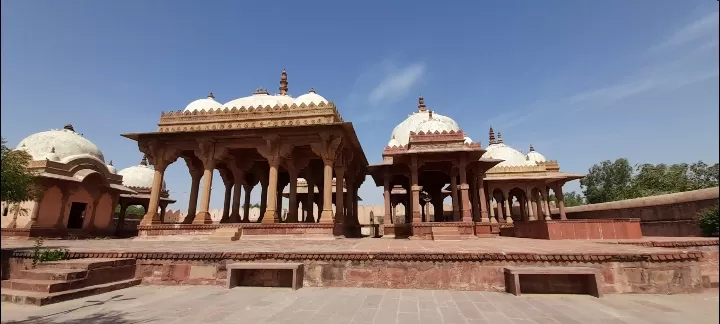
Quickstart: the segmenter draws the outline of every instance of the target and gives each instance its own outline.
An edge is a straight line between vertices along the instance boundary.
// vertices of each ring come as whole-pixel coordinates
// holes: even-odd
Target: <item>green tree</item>
[[[6,146],[6,142],[3,137],[1,141],[1,150],[0,154],[1,166],[0,183],[1,181],[1,200],[10,203],[18,203],[33,199],[37,194],[35,184],[35,174],[27,168],[32,158],[27,152],[20,150],[12,150]]]
[[[573,191],[571,192],[564,193],[564,203],[566,207],[570,207],[584,205],[585,203],[585,198],[580,194]]]
[[[593,166],[589,169],[588,173],[580,182],[587,203],[591,204],[634,198],[632,191],[633,168],[627,159],[621,158],[614,161],[607,160]]]

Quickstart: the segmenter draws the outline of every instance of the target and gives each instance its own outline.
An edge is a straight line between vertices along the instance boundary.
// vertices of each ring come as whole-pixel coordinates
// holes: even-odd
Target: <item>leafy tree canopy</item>
[[[720,169],[718,164],[709,165],[701,161],[691,164],[642,164],[632,167],[626,158],[621,158],[614,161],[606,160],[590,168],[586,177],[580,180],[581,186],[587,203],[598,203],[687,191],[714,187],[718,187],[718,175]]]
[[[3,137],[1,144],[1,150],[0,154],[1,164],[1,173],[0,177],[1,187],[1,197],[2,201],[6,201],[12,203],[17,203],[33,199],[36,195],[34,182],[35,180],[35,175],[32,171],[28,170],[28,166],[32,158],[27,152],[20,150],[12,150],[6,146],[6,142]]]

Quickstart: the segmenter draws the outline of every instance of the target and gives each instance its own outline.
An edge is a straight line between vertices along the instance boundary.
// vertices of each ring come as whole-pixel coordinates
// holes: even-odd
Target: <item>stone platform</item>
[[[227,273],[226,264],[238,261],[302,262],[305,266],[304,285],[308,287],[376,287],[500,291],[505,291],[503,269],[507,266],[577,266],[597,268],[601,274],[602,293],[681,293],[698,291],[717,284],[718,239],[688,239],[604,241],[560,241],[497,237],[492,238],[456,241],[366,239],[347,239],[327,241],[294,240],[240,241],[221,243],[205,241],[142,241],[125,239],[105,240],[45,240],[45,247],[65,247],[71,250],[70,258],[137,258],[137,277],[147,284],[194,284],[225,285]],[[33,241],[10,239],[3,239],[2,246],[10,275],[28,266],[32,257],[32,251],[20,249],[4,253],[9,248],[31,248]],[[678,242],[679,249],[674,247],[671,242]],[[656,242],[665,248],[655,247]]]

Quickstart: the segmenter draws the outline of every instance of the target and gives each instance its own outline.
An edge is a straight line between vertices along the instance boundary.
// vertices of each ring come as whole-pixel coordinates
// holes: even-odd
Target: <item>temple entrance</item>
[[[79,202],[73,202],[70,209],[67,226],[68,229],[82,229],[83,224],[84,220],[84,215],[87,204]]]

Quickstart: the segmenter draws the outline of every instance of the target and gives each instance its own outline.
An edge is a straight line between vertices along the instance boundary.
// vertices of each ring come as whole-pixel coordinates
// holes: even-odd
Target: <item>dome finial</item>
[[[74,132],[75,131],[73,125],[71,124],[66,124],[64,127],[65,130],[69,130]]]
[[[113,162],[111,159],[109,163],[108,164],[108,165],[113,166]]]
[[[431,110],[429,110],[429,119],[433,119],[433,111]]]
[[[424,97],[421,95],[420,94],[418,101],[418,110],[421,112],[423,112],[427,110],[426,106],[424,102]]]
[[[531,143],[530,146],[530,150],[529,148],[530,152],[536,151],[535,150],[535,149],[533,145]]]
[[[502,138],[502,136],[500,132],[498,132],[498,138],[497,143],[499,144],[503,144],[504,142]]]
[[[279,86],[280,95],[287,95],[288,93],[288,88],[287,73],[285,69],[283,69],[281,73],[280,88]]]
[[[209,98],[215,99],[215,97],[213,93],[214,92],[210,92],[208,95],[208,99]]]
[[[312,87],[309,91],[309,93],[316,93],[315,89],[313,88]]]
[[[54,146],[52,147],[50,152],[52,153],[56,153],[55,148]]]
[[[147,157],[148,156],[144,154],[142,160],[141,159],[140,165],[145,166],[149,165],[148,164]]]
[[[490,127],[489,132],[489,143],[492,145],[497,143],[496,140],[494,130],[492,127]]]

